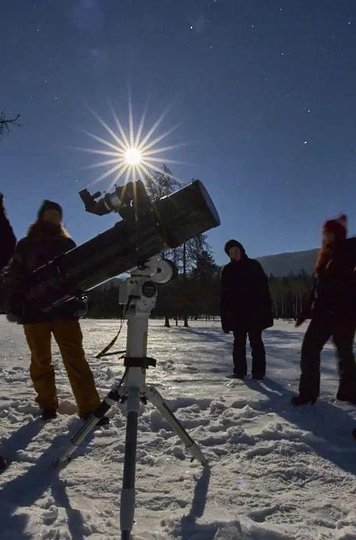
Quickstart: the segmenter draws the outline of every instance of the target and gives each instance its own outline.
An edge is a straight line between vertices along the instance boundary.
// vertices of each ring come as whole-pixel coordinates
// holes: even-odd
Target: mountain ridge
[[[255,257],[261,264],[265,272],[268,276],[271,274],[277,277],[282,277],[287,276],[292,273],[297,274],[303,271],[310,275],[312,274],[318,252],[318,248],[313,249],[294,252],[289,252],[259,257]]]

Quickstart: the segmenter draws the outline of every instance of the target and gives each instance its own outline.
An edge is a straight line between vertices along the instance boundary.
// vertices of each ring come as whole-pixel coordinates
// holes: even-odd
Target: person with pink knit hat
[[[299,395],[293,397],[291,401],[294,407],[308,403],[314,404],[320,393],[320,354],[327,341],[332,337],[338,356],[339,385],[336,397],[340,400],[356,404],[356,366],[353,348],[356,325],[356,237],[347,239],[347,216],[343,214],[337,218],[329,220],[324,223],[322,230],[322,243],[314,270],[314,283],[307,309],[296,321],[296,327],[309,317],[311,321],[304,337],[301,354],[301,373],[299,387]]]

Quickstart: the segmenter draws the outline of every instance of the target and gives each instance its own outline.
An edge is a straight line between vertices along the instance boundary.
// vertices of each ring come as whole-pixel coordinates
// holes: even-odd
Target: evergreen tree
[[[195,318],[204,315],[207,317],[219,314],[220,278],[219,268],[216,264],[210,249],[205,249],[198,253],[197,253],[195,266],[191,273],[191,279],[195,285],[194,290],[194,314]]]

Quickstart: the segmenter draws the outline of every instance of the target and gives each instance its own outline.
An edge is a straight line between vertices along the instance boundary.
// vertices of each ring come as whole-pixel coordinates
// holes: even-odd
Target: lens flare
[[[104,172],[93,179],[92,184],[109,178],[111,181],[108,189],[119,183],[125,183],[139,179],[145,182],[145,177],[151,177],[156,172],[161,173],[163,164],[180,163],[166,158],[166,152],[184,145],[180,144],[162,146],[162,141],[179,127],[175,126],[159,134],[158,129],[168,112],[168,108],[149,129],[145,130],[144,123],[147,112],[144,112],[136,130],[134,124],[131,103],[129,103],[128,129],[125,130],[115,111],[111,108],[114,121],[114,127],[110,127],[103,119],[91,109],[92,113],[110,137],[106,138],[89,132],[84,132],[99,144],[96,148],[79,148],[84,151],[105,158],[89,166],[88,169],[103,168]]]
[[[142,158],[141,152],[138,148],[132,147],[134,148],[129,148],[125,153],[125,160],[127,164],[133,166],[137,165],[141,162]]]

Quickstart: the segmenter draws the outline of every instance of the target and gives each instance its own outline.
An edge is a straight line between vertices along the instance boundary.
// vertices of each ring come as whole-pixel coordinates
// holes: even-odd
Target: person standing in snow
[[[16,244],[16,238],[10,223],[7,217],[3,202],[3,195],[4,194],[0,193],[0,247],[1,245],[0,254],[0,274],[7,265],[13,254]],[[0,473],[6,468],[6,461],[4,457],[0,455]]]
[[[231,260],[223,269],[221,281],[221,300],[220,307],[222,328],[225,333],[232,331],[234,336],[233,353],[233,375],[242,380],[247,376],[246,348],[246,340],[248,335],[252,353],[252,379],[264,379],[266,372],[266,356],[262,336],[263,329],[273,326],[272,306],[267,277],[258,261],[248,258],[244,248],[241,243],[235,240],[229,240],[225,245],[225,251]]]
[[[16,238],[10,223],[7,217],[3,202],[3,195],[4,194],[0,193],[0,232],[1,238],[0,261],[0,307],[3,308],[3,300],[4,292],[2,287],[3,277],[3,271],[9,262],[11,258],[15,248],[16,244]]]
[[[291,401],[294,407],[308,403],[315,403],[320,393],[320,354],[328,339],[332,337],[336,348],[338,359],[339,383],[337,394],[337,399],[350,402],[356,405],[356,366],[353,351],[353,347],[356,325],[356,238],[347,238],[347,218],[344,214],[339,217],[325,222],[322,229],[322,243],[317,260],[314,273],[314,282],[307,308],[303,314],[296,320],[297,327],[308,318],[312,318],[303,340],[301,355],[301,373],[299,387],[299,395],[293,397]]]
[[[91,370],[86,360],[82,344],[82,334],[78,318],[78,300],[65,303],[48,311],[39,311],[36,307],[22,302],[22,292],[26,287],[27,278],[33,270],[76,246],[62,225],[62,207],[55,202],[45,200],[39,210],[36,222],[30,226],[27,236],[18,242],[7,276],[8,297],[8,318],[15,316],[24,327],[25,334],[31,353],[30,375],[37,395],[36,400],[42,411],[42,420],[49,420],[55,418],[58,404],[54,370],[51,355],[51,340],[52,334],[59,347],[81,418],[86,419],[99,405],[100,401]]]
[[[14,251],[16,244],[16,238],[10,223],[7,217],[3,202],[3,195],[4,194],[0,193],[0,223],[1,239],[0,262],[0,273],[8,263]]]

